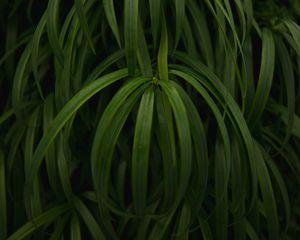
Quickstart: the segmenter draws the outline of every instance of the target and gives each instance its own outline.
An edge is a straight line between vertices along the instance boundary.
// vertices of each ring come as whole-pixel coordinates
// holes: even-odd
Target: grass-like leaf
[[[75,0],[75,6],[78,17],[78,19],[83,30],[85,36],[88,42],[89,46],[93,52],[94,53],[95,53],[95,49],[92,38],[90,29],[89,28],[86,17],[83,2],[82,4],[82,0]]]
[[[136,122],[134,140],[133,146],[132,161],[132,182],[133,200],[134,206],[138,215],[142,215],[145,214],[145,210],[147,203],[146,201],[147,197],[148,168],[150,144],[151,140],[152,118],[153,120],[154,93],[153,89],[149,88],[143,95],[139,108],[137,117]]]
[[[64,55],[63,51],[62,46],[59,41],[58,23],[59,13],[59,7],[60,1],[58,0],[50,0],[48,4],[47,11],[47,30],[48,34],[49,42],[52,48],[54,54],[56,58],[61,65],[63,65],[64,59]]]
[[[99,91],[111,84],[127,76],[127,69],[123,69],[106,75],[92,82],[80,91],[69,101],[52,122],[48,129],[43,138],[40,142],[33,156],[32,165],[27,183],[29,188],[31,187],[33,181],[37,174],[37,172],[43,160],[43,158],[49,146],[55,138],[64,125],[81,106],[90,98]]]
[[[263,112],[269,95],[272,84],[274,70],[275,54],[275,49],[273,36],[271,31],[264,29],[262,33],[262,41],[263,45],[262,47],[261,66],[260,71],[259,78],[255,95],[251,106],[248,115],[249,123],[251,124],[251,128],[253,128]]]
[[[110,26],[113,32],[119,46],[121,46],[120,34],[119,33],[119,28],[116,17],[114,4],[113,0],[104,0],[103,3],[104,8],[107,19]]]
[[[59,205],[52,208],[43,213],[39,216],[37,216],[34,220],[27,223],[17,230],[14,234],[9,237],[8,236],[8,240],[18,240],[25,239],[29,236],[35,231],[37,227],[42,227],[42,226],[51,224],[58,217],[68,210],[69,206],[66,204],[62,204],[64,205]]]
[[[133,75],[135,71],[136,66],[138,39],[138,17],[139,13],[138,9],[139,5],[139,1],[137,0],[125,0],[125,5],[124,10],[125,20],[124,25],[125,47],[127,62],[128,69],[129,75]]]

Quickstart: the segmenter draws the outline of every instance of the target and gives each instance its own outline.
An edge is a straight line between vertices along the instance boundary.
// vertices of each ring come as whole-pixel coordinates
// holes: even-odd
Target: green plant
[[[0,122],[0,239],[154,239],[295,239],[299,235],[300,201],[299,189],[300,157],[300,81],[300,10],[298,1],[218,0],[151,0],[147,1],[133,0],[116,1],[110,0],[39,1],[3,0],[0,4],[1,47],[0,72],[1,109]]]

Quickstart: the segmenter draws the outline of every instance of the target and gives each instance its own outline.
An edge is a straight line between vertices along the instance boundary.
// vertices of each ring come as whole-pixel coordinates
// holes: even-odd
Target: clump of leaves
[[[0,64],[0,135],[0,239],[139,239],[278,239],[294,239],[299,235],[300,197],[298,189],[300,169],[299,155],[300,137],[300,34],[298,1],[272,1],[238,0],[234,1],[156,0],[143,1],[83,0],[66,1],[50,0],[44,2],[12,0],[0,2],[0,29],[2,38]]]

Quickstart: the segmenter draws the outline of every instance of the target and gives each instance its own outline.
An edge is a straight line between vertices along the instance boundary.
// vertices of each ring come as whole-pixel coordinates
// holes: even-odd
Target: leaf
[[[104,8],[107,19],[110,26],[116,39],[119,46],[120,48],[121,46],[121,44],[119,30],[118,23],[117,23],[115,11],[114,4],[113,0],[104,0],[103,3]]]
[[[138,9],[139,1],[137,0],[125,0],[125,13],[124,28],[125,44],[125,48],[127,63],[129,75],[134,75],[136,66],[137,53],[138,49]]]
[[[106,108],[98,124],[92,146],[91,161],[93,182],[96,193],[98,206],[100,211],[101,221],[112,237],[117,238],[114,227],[112,225],[111,216],[108,210],[124,217],[133,217],[133,214],[129,213],[127,209],[122,209],[120,204],[108,198],[109,190],[111,189],[110,184],[110,177],[112,159],[115,149],[116,144],[122,129],[133,107],[140,96],[149,85],[150,83],[149,78],[142,78],[133,79],[117,92]]]
[[[283,23],[285,25],[289,32],[291,36],[293,41],[290,41],[287,39],[291,46],[296,52],[298,55],[299,57],[300,55],[300,28],[298,24],[293,21],[289,20],[284,20]]]
[[[124,50],[120,50],[115,52],[114,53],[103,60],[98,64],[88,76],[86,82],[86,84],[96,79],[97,78],[99,78],[102,73],[113,64],[115,63],[121,59],[125,56]]]
[[[47,20],[47,12],[45,12],[40,20],[32,39],[32,48],[31,61],[33,72],[34,78],[40,95],[43,100],[44,100],[44,94],[43,94],[39,79],[38,71],[39,59],[39,51],[41,38],[43,33],[46,26]]]
[[[47,10],[47,29],[49,42],[55,57],[58,61],[61,66],[63,66],[64,60],[64,53],[58,37],[59,36],[58,31],[58,22],[59,4],[60,0],[49,0]]]
[[[250,206],[253,206],[257,195],[257,175],[256,152],[254,151],[253,140],[246,122],[241,111],[238,106],[236,102],[232,97],[227,91],[225,87],[215,74],[207,67],[198,61],[190,59],[187,55],[180,52],[177,52],[173,55],[179,60],[191,67],[189,68],[184,67],[176,65],[176,68],[188,73],[203,85],[210,93],[214,95],[220,105],[225,109],[225,105],[228,112],[228,116],[236,132],[241,138],[246,150],[245,154],[248,158],[248,160],[251,170],[252,197]]]
[[[153,41],[153,45],[155,50],[157,49],[157,45],[159,34],[161,18],[162,13],[161,8],[162,10],[161,1],[162,0],[149,0],[149,7],[151,23],[151,28]]]
[[[29,175],[30,168],[32,163],[32,158],[35,140],[38,121],[38,119],[40,111],[39,107],[34,110],[34,111],[29,118],[27,131],[25,136],[24,157],[24,163],[25,179],[27,179]],[[30,218],[38,216],[42,213],[42,204],[41,199],[40,188],[38,179],[35,179],[34,183],[33,184],[33,194],[28,198],[25,204],[27,204],[27,213]]]
[[[258,159],[257,163],[258,165],[257,170],[258,168],[258,174],[259,184],[262,196],[263,201],[263,205],[266,215],[267,222],[268,236],[271,239],[275,239],[273,240],[279,239],[279,231],[278,216],[277,212],[275,196],[274,196],[272,184],[267,167],[260,148],[258,144],[256,142],[255,148],[257,155]]]
[[[11,55],[15,53],[17,49],[21,47],[23,45],[27,43],[31,40],[32,36],[30,35],[28,36],[27,36],[23,38],[16,44],[12,47],[6,51],[6,52],[0,59],[0,66],[7,61],[7,60]]]
[[[151,137],[152,122],[153,114],[154,98],[154,94],[153,89],[149,88],[145,91],[142,97],[137,116],[135,128],[133,148],[132,155],[132,184],[133,202],[135,209],[136,213],[141,216],[145,214],[145,210],[147,205],[148,173],[149,156]]]
[[[228,209],[228,172],[228,168],[227,170],[228,164],[225,162],[229,160],[224,157],[225,152],[224,146],[218,136],[217,137],[214,156],[215,189],[216,209],[215,217],[216,219],[215,223],[216,229],[216,239],[228,239],[228,230],[227,228],[229,216]]]
[[[179,142],[180,156],[178,168],[179,170],[179,180],[175,199],[170,209],[176,209],[182,200],[185,195],[190,179],[192,168],[192,145],[190,127],[188,118],[185,106],[176,89],[172,85],[169,81],[165,80],[160,80],[159,84],[162,88],[163,91],[166,95],[171,105],[175,120],[176,124]]]
[[[79,198],[75,197],[74,196],[74,201],[73,203],[78,213],[81,217],[86,225],[93,239],[106,239],[104,234],[96,221],[92,214],[82,201]]]
[[[288,128],[289,126],[289,109],[286,107],[282,105],[275,103],[270,103],[268,107],[270,111],[276,114],[279,114],[279,116],[284,123],[285,123]],[[294,114],[293,117],[293,125],[291,131],[292,135],[300,139],[300,117],[296,114]]]
[[[65,204],[63,204],[54,207],[48,210],[37,217],[33,219],[33,221],[28,222],[21,227],[9,237],[8,238],[7,240],[19,240],[24,239],[31,235],[33,232],[37,230],[37,227],[41,227],[45,225],[49,225],[50,224],[65,212],[69,209],[69,205]]]
[[[65,153],[66,143],[65,145],[64,135],[60,133],[57,146],[57,165],[58,173],[60,178],[60,182],[63,190],[63,192],[68,201],[72,202],[73,197],[72,188],[70,180],[69,168],[68,163],[67,157]]]
[[[83,0],[75,0],[75,4],[76,14],[77,12],[79,22],[82,28],[84,34],[90,47],[94,54],[96,54],[95,49],[92,38],[91,33],[91,32],[88,25],[86,16],[84,8],[82,1]]]
[[[165,236],[167,229],[169,226],[171,221],[172,221],[174,214],[175,211],[171,211],[167,216],[159,219],[156,223],[152,229],[152,230],[149,235],[149,240],[152,240],[163,239],[164,235]]]
[[[276,38],[276,49],[278,56],[278,60],[280,63],[281,75],[285,85],[286,90],[287,106],[288,113],[287,116],[287,129],[282,147],[287,143],[291,135],[294,123],[295,107],[296,102],[295,89],[295,84],[294,71],[292,65],[292,61],[290,55],[288,54],[288,50],[282,40],[278,38]]]
[[[190,206],[186,205],[188,204],[183,204],[180,214],[177,219],[177,224],[176,229],[174,234],[173,234],[175,238],[182,239],[188,239],[189,237],[189,231],[191,214],[192,212]]]
[[[262,44],[263,44],[262,48],[261,65],[260,69],[259,78],[255,94],[252,104],[247,115],[248,123],[249,121],[249,126],[253,129],[261,116],[265,108],[270,92],[272,84],[274,70],[275,62],[275,47],[272,32],[266,29],[263,29],[262,34]]]
[[[61,189],[61,184],[59,180],[59,175],[57,166],[56,153],[56,148],[54,142],[52,142],[49,146],[48,150],[45,153],[45,160],[48,177],[50,186],[54,191],[57,196],[59,196],[62,194]],[[50,94],[45,100],[43,111],[43,133],[46,133],[49,126],[53,120],[54,108],[53,94]]]
[[[74,5],[73,5],[66,17],[61,29],[59,36],[59,42],[62,47],[65,43],[67,33],[70,28],[73,19],[73,24],[75,21],[77,25],[78,23],[77,18],[74,18],[75,12],[76,14],[76,9]],[[94,1],[92,1],[87,2],[90,3]]]
[[[147,86],[146,82],[151,79],[142,77],[133,79],[117,92],[112,99],[106,108],[98,124],[95,134],[92,147],[91,158],[92,174],[95,190],[97,194],[97,200],[99,201],[99,205],[104,204],[108,207],[113,208],[107,198],[108,198],[109,182],[112,157],[117,140],[121,130],[131,110],[139,97]],[[145,84],[145,86],[141,85]]]
[[[192,29],[192,27],[187,17],[185,17],[185,19],[183,27],[183,42],[187,52],[189,56],[190,56],[195,59],[197,59],[199,53],[198,52],[196,45],[196,41],[195,41]]]
[[[168,39],[166,23],[164,15],[163,14],[162,23],[162,30],[160,44],[158,54],[157,62],[158,68],[159,78],[164,80],[168,80]]]
[[[151,77],[153,76],[152,69],[151,61],[147,44],[144,33],[142,24],[141,19],[139,19],[138,28],[138,39],[139,37],[138,46],[138,63],[139,63],[142,75],[146,77]]]
[[[214,68],[214,63],[212,47],[212,43],[209,30],[208,29],[208,24],[204,15],[204,13],[202,13],[194,0],[189,0],[191,1],[187,1],[187,7],[191,15],[193,21],[191,21],[192,26],[194,27],[195,39],[199,39],[200,40],[196,42],[200,48],[206,63],[210,68]]]
[[[191,84],[204,99],[213,112],[218,124],[221,135],[223,139],[225,150],[225,158],[227,162],[230,158],[230,143],[226,125],[225,124],[217,106],[207,92],[203,87],[197,80],[185,73],[180,71],[174,70],[170,70],[170,73],[178,76],[186,81]]]
[[[200,216],[198,219],[200,226],[202,234],[203,240],[211,240],[213,239],[211,230],[211,226],[209,224],[207,220],[203,219]]]
[[[92,82],[85,87],[80,90],[74,97],[72,97],[59,113],[52,122],[47,131],[41,139],[33,156],[31,169],[30,170],[30,174],[27,183],[27,190],[29,190],[38,172],[44,156],[48,148],[59,132],[66,123],[79,108],[89,99],[98,92],[107,86],[127,76],[127,69],[122,69],[108,74]]]
[[[187,196],[193,196],[191,204],[193,207],[192,215],[196,217],[201,206],[205,196],[207,186],[208,176],[208,169],[209,163],[208,156],[207,141],[206,132],[196,107],[190,97],[184,89],[174,82],[171,83],[174,85],[177,90],[184,103],[187,110],[188,115],[190,124],[193,143],[194,152],[193,156],[194,160],[193,165],[193,171],[190,185]]]
[[[173,124],[173,118],[170,106],[170,104],[167,100],[165,94],[163,94],[161,90],[157,88],[155,91],[155,112],[157,116],[157,126],[155,130],[157,130],[157,134],[158,142],[160,148],[162,160],[163,172],[164,196],[164,201],[162,205],[164,209],[171,205],[173,201],[175,196],[176,184],[178,175],[176,165],[177,167],[176,158],[176,147],[174,131]]]
[[[73,240],[79,240],[81,239],[81,235],[80,224],[77,214],[73,214],[71,219],[70,228],[70,239]]]
[[[251,240],[257,240],[261,239],[257,236],[257,234],[249,222],[247,220],[246,225],[246,230],[248,235]]]
[[[243,152],[239,143],[241,140],[233,133],[231,133],[231,154],[232,152],[231,159],[231,177],[229,185],[231,188],[231,201],[229,207],[231,212],[233,216],[233,224],[234,238],[244,240],[246,239],[246,218],[244,217],[246,213],[247,186],[247,180],[244,176],[248,173],[245,167],[246,163],[243,160]]]
[[[68,215],[71,215],[67,213],[58,219],[54,224],[55,225],[53,229],[54,229],[51,235],[51,236],[50,240],[60,240],[66,227],[66,225],[69,220],[70,216]]]
[[[32,49],[32,44],[33,43],[29,42],[26,47],[22,54],[17,66],[14,77],[13,81],[12,92],[12,103],[15,113],[18,117],[20,119],[22,119],[23,115],[22,117],[20,107],[22,101],[23,101],[22,97],[24,90],[26,82],[27,76],[25,73],[26,68],[28,64],[30,56]]]
[[[286,229],[287,231],[291,216],[291,210],[289,196],[284,179],[277,166],[269,154],[265,151],[263,147],[261,145],[261,150],[264,157],[268,166],[278,185],[283,202],[285,213],[285,220],[286,222],[285,227],[285,231]]]
[[[183,26],[183,24],[185,16],[185,0],[175,0],[175,4],[176,24],[176,29],[175,38],[174,49],[176,49],[180,39]]]

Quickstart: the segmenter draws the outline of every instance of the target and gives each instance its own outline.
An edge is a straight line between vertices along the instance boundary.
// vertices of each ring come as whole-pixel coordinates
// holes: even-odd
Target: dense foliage
[[[115,0],[76,0],[72,1],[0,0],[0,239],[18,240],[23,239],[134,239],[138,240],[183,239],[238,239],[297,239],[300,235],[300,42],[300,1],[296,0]]]

